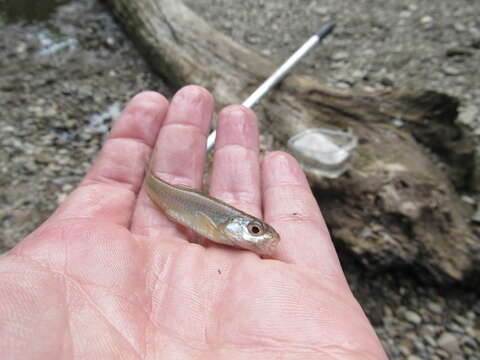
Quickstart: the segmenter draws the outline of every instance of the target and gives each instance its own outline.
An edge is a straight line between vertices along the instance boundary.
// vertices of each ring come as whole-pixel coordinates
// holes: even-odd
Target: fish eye
[[[264,231],[262,226],[260,224],[253,222],[249,224],[248,223],[247,229],[248,227],[248,231],[253,235],[257,236],[262,235]]]

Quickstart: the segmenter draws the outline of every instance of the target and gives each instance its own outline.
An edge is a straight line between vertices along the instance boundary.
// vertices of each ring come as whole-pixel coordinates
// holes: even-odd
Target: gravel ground
[[[79,181],[97,153],[113,117],[117,115],[127,99],[140,90],[151,89],[170,94],[172,90],[151,72],[127,38],[123,34],[104,7],[94,0],[81,0],[59,7],[54,15],[42,14],[42,21],[28,24],[10,23],[0,16],[0,146],[0,247],[4,250],[10,248],[48,216]],[[258,0],[188,0],[189,4],[220,30],[242,43],[280,61],[327,21],[334,21],[338,24],[334,34],[296,69],[296,73],[310,73],[339,88],[360,88],[370,91],[381,89],[413,87],[430,88],[457,96],[462,100],[461,121],[470,125],[473,131],[480,133],[480,75],[476,68],[480,58],[480,2],[464,0],[453,2],[446,1],[350,0],[346,1],[322,0],[305,1],[295,0],[276,1]],[[457,288],[437,288],[420,282],[407,269],[398,269],[386,274],[371,273],[347,256],[341,255],[349,281],[392,359],[480,359],[480,298],[477,291]]]
[[[59,7],[56,15],[47,20],[29,24],[8,23],[1,25],[0,50],[0,157],[0,249],[8,249],[30,232],[50,214],[80,180],[96,155],[112,120],[120,111],[127,99],[143,89],[151,89],[169,93],[163,82],[150,71],[131,43],[123,34],[104,7],[94,0],[86,0]],[[15,16],[19,10],[15,8],[10,10]]]
[[[382,0],[286,0],[282,1],[262,0],[186,0],[188,4],[217,28],[237,41],[257,50],[264,55],[280,60],[285,58],[324,24],[331,21],[337,24],[334,33],[325,40],[324,44],[301,62],[295,71],[299,73],[310,73],[339,88],[361,88],[368,91],[389,88],[403,88],[408,87],[433,89],[460,97],[465,109],[470,109],[467,120],[480,126],[480,73],[477,69],[480,61],[480,2],[471,0],[444,1]]]

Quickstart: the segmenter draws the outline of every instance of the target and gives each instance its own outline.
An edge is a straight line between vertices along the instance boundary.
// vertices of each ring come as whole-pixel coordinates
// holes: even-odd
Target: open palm
[[[95,164],[80,185],[45,223],[0,260],[0,354],[6,359],[383,359],[385,355],[365,315],[350,292],[319,210],[303,174],[295,160],[285,153],[278,152],[267,155],[260,166],[258,160],[258,136],[255,115],[242,106],[230,106],[220,113],[210,190],[212,195],[265,220],[278,231],[282,239],[272,259],[263,259],[251,252],[229,248],[208,242],[202,245],[192,243],[193,234],[169,221],[151,202],[142,187],[146,159],[150,159],[156,175],[170,182],[200,188],[202,181],[206,151],[205,147],[213,105],[212,97],[205,89],[189,85],[178,92],[170,105],[161,95],[151,92],[140,93],[131,101],[115,124]]]

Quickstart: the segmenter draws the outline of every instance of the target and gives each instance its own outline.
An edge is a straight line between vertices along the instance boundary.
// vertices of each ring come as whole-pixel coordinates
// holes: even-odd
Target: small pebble
[[[401,119],[397,118],[396,118],[392,121],[393,123],[393,125],[397,126],[395,127],[400,127],[404,125],[404,123]]]
[[[463,201],[471,205],[474,205],[476,202],[474,198],[470,196],[466,195],[462,195],[461,198]]]
[[[454,318],[457,323],[463,327],[468,325],[469,324],[469,320],[467,318],[460,315],[456,315]]]
[[[67,197],[68,195],[64,193],[59,193],[55,196],[57,197],[56,202],[57,200],[57,204],[61,204]]]
[[[411,311],[406,311],[404,315],[406,320],[409,321],[409,322],[417,325],[421,323],[422,322],[422,318],[418,313]]]
[[[478,121],[479,112],[476,106],[472,104],[468,104],[465,108],[461,109],[460,113],[458,116],[458,122],[463,123],[461,124],[472,125],[477,119]]]
[[[48,164],[52,162],[53,161],[53,157],[51,153],[47,152],[41,152],[35,156],[35,160],[37,163],[44,164]]]
[[[260,41],[261,40],[259,36],[255,34],[247,34],[245,37],[245,41],[250,44],[258,44]]]
[[[366,72],[361,70],[356,69],[356,70],[353,71],[351,75],[354,79],[362,79],[366,76]]]
[[[420,19],[420,23],[425,24],[429,24],[433,22],[433,17],[432,17],[428,15],[425,16],[424,16]]]
[[[329,10],[327,7],[315,7],[313,8],[313,12],[314,12],[319,15],[324,15],[328,14]]]
[[[479,344],[480,344],[480,329],[474,329],[474,337]]]
[[[351,88],[352,85],[349,82],[342,80],[335,82],[336,87],[340,88],[341,89],[347,89]]]
[[[465,47],[454,47],[447,49],[446,54],[448,57],[461,56],[470,56],[474,55],[474,51],[472,49]]]
[[[480,223],[480,206],[479,206],[476,211],[473,215],[472,217],[472,221],[477,222],[475,223]]]
[[[459,325],[455,323],[450,323],[446,325],[446,328],[451,331],[456,333],[463,334],[465,331],[464,327]]]
[[[403,345],[399,345],[398,348],[400,350],[401,354],[403,354],[405,356],[409,355],[411,352],[411,351],[407,346]]]
[[[438,348],[435,351],[436,354],[442,359],[448,359],[450,360],[451,356],[450,356],[449,352],[445,351],[444,349]]]
[[[382,85],[386,86],[387,87],[393,87],[394,85],[394,79],[392,75],[387,75],[383,77],[382,77],[380,81]]]
[[[454,24],[454,29],[458,32],[463,32],[467,30],[466,26],[462,23],[458,22]]]
[[[343,61],[348,59],[349,58],[349,54],[347,52],[343,51],[339,51],[332,54],[331,59],[333,61]]]
[[[450,354],[460,353],[460,347],[458,339],[455,335],[449,332],[443,332],[438,339],[437,342],[440,348],[444,349],[446,351]]]
[[[106,41],[107,45],[112,46],[112,48],[115,44],[115,39],[112,37],[107,37],[105,41]]]
[[[427,308],[433,313],[438,314],[442,314],[443,310],[443,309],[440,304],[433,302],[428,302],[427,304]]]
[[[453,66],[447,65],[443,67],[442,70],[444,73],[445,74],[451,76],[457,76],[463,73],[462,72],[462,71],[455,67]]]
[[[26,43],[22,42],[20,42],[16,47],[16,49],[15,49],[17,53],[24,53],[26,51],[28,47]]]
[[[427,343],[429,345],[432,347],[437,347],[437,343],[433,337],[427,334],[423,336],[424,339]]]

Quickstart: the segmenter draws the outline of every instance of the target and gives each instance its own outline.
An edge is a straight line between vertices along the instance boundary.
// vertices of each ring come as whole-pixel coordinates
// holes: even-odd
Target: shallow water
[[[0,19],[7,23],[18,22],[31,23],[48,19],[55,11],[58,6],[63,5],[71,1],[71,0],[17,0],[0,0]]]

